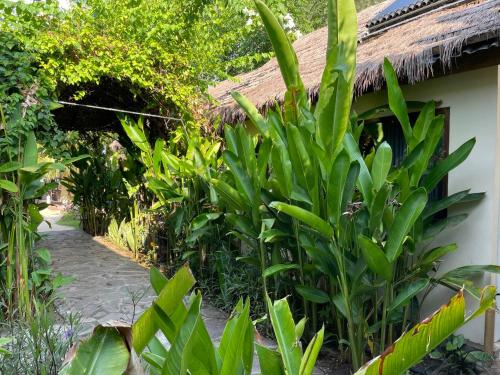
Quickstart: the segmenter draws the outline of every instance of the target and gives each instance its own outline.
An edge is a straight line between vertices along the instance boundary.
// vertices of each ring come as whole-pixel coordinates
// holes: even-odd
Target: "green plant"
[[[53,188],[54,184],[45,184],[42,179],[49,170],[64,170],[68,164],[88,156],[84,154],[77,158],[63,160],[62,162],[39,162],[38,158],[39,152],[35,133],[29,130],[29,124],[25,124],[25,120],[22,109],[13,113],[7,121],[0,107],[0,115],[2,122],[2,135],[0,147],[0,160],[2,164],[0,168],[0,184],[2,196],[0,221],[1,243],[3,244],[1,270],[2,280],[5,276],[6,303],[8,310],[8,314],[11,318],[15,310],[22,317],[30,317],[32,308],[31,300],[37,296],[37,286],[31,282],[30,275],[33,270],[35,255],[33,251],[35,241],[38,237],[36,231],[43,219],[39,211],[43,204],[37,203],[36,199],[40,198],[48,191]]]
[[[70,211],[65,212],[61,218],[55,223],[62,226],[68,226],[76,229],[80,228],[81,221],[79,215],[79,213],[74,210],[70,210]]]
[[[105,135],[87,134],[82,143],[72,146],[71,154],[76,156],[88,154],[93,156],[74,162],[69,171],[69,175],[63,179],[62,183],[73,196],[73,204],[79,208],[81,220],[82,229],[92,235],[104,235],[112,218],[121,220],[129,215],[128,207],[131,202],[128,196],[123,179],[123,172],[119,162],[114,156],[113,152],[109,149],[110,137]]]
[[[438,260],[456,249],[456,244],[428,248],[436,235],[464,220],[467,215],[458,215],[438,220],[433,215],[458,203],[478,200],[483,196],[463,191],[437,201],[429,201],[428,195],[444,177],[466,159],[476,142],[472,138],[449,155],[434,162],[435,152],[443,133],[444,117],[435,114],[435,103],[412,103],[420,112],[415,124],[410,124],[408,107],[389,61],[385,61],[384,68],[388,91],[388,105],[357,116],[351,113],[352,90],[354,81],[357,25],[353,0],[329,1],[329,41],[318,103],[312,109],[300,77],[296,54],[279,22],[261,1],[256,4],[273,46],[287,89],[283,105],[263,117],[247,99],[235,92],[233,96],[245,112],[251,124],[239,125],[235,130],[225,127],[226,148],[223,157],[227,170],[211,181],[226,212],[226,220],[235,228],[234,232],[252,248],[252,256],[244,259],[260,266],[264,293],[272,278],[276,293],[285,285],[303,298],[302,312],[311,318],[314,331],[318,320],[318,305],[325,305],[337,330],[339,347],[347,343],[353,368],[358,369],[364,361],[367,349],[374,355],[383,352],[395,335],[405,330],[418,314],[418,307],[432,287],[444,285],[454,290],[463,287],[479,299],[479,291],[471,282],[474,276],[483,272],[499,272],[500,267],[492,265],[462,267],[436,277]],[[392,150],[387,142],[376,142],[367,149],[360,146],[364,120],[384,110],[392,112],[400,122],[406,143],[405,159],[399,164],[393,163]]]
[[[9,337],[0,337],[0,356],[7,356],[12,354],[7,350],[6,351],[5,346],[11,342],[13,338]]]
[[[428,369],[434,374],[457,374],[461,375],[470,374],[481,374],[487,371],[488,364],[493,360],[493,356],[480,350],[469,347],[465,344],[465,340],[463,335],[452,336],[430,353],[430,357],[438,362],[438,364]]]
[[[469,315],[466,315],[465,300],[464,295],[462,290],[452,298],[448,304],[444,305],[432,315],[420,323],[415,326],[403,335],[389,347],[379,356],[372,360],[355,373],[355,375],[369,375],[373,374],[396,375],[404,373],[412,366],[418,363],[425,355],[429,353],[454,332],[466,323],[484,313],[486,310],[495,306],[495,300],[496,288],[493,286],[487,286],[482,290],[479,307]]]
[[[61,365],[65,354],[77,340],[80,328],[79,318],[74,315],[62,316],[56,316],[52,303],[34,302],[34,312],[32,318],[29,322],[20,320],[1,322],[0,330],[10,336],[10,342],[4,343],[4,348],[8,350],[11,354],[0,358],[0,374],[21,374],[56,375]]]
[[[151,203],[150,210],[160,214],[164,220],[163,235],[166,239],[167,245],[164,261],[168,267],[174,268],[181,262],[189,258],[193,264],[197,260],[199,274],[203,274],[203,269],[208,253],[216,249],[221,240],[221,231],[216,221],[221,215],[212,207],[217,195],[206,181],[213,175],[220,165],[218,154],[221,143],[209,137],[203,137],[200,131],[190,123],[178,128],[172,138],[167,143],[162,139],[156,139],[154,147],[150,145],[142,118],[137,123],[129,118],[122,118],[121,123],[128,137],[140,152],[137,156],[146,169],[144,176],[146,188],[154,194],[155,199]]]
[[[218,347],[213,344],[201,316],[201,293],[192,293],[186,305],[183,301],[185,295],[196,283],[188,267],[184,265],[169,281],[156,269],[151,270],[151,284],[158,296],[151,306],[140,317],[132,327],[97,327],[93,335],[73,352],[73,356],[59,373],[85,375],[96,374],[105,370],[107,374],[123,374],[126,368],[138,370],[140,365],[128,351],[133,350],[147,362],[149,373],[154,374],[251,374],[254,351],[254,324],[250,318],[250,302],[239,301],[226,325]],[[257,349],[263,374],[275,375],[282,374],[306,375],[311,374],[323,340],[323,329],[311,342],[303,355],[298,343],[307,319],[302,320],[296,325],[293,320],[286,300],[281,300],[274,303],[268,300],[271,317],[279,345],[278,350],[271,350],[259,345]],[[160,330],[169,342],[168,349],[155,335]]]

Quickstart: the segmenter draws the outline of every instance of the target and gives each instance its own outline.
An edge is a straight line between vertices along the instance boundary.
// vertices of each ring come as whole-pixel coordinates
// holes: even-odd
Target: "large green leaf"
[[[174,339],[171,343],[171,347],[165,360],[164,367],[162,371],[162,375],[172,375],[187,374],[189,358],[192,354],[187,349],[189,342],[195,334],[198,322],[201,318],[200,312],[201,306],[201,294],[198,293],[192,301],[187,314]]]
[[[73,358],[61,369],[60,374],[71,375],[123,375],[128,365],[130,357],[130,352],[123,337],[117,328],[98,326],[94,331],[90,338],[83,342],[79,345]]]
[[[385,57],[383,66],[384,70],[384,74],[387,84],[389,103],[389,107],[401,124],[406,143],[409,144],[413,137],[413,132],[410,123],[406,102],[401,89],[399,85],[397,76],[389,60]]]
[[[251,122],[255,125],[259,132],[262,136],[267,137],[269,132],[266,121],[262,116],[254,105],[243,95],[237,92],[230,93],[240,107],[244,110]]]
[[[455,251],[458,247],[456,244],[450,244],[450,245],[438,247],[432,249],[424,253],[422,257],[419,262],[419,264],[430,264],[435,261],[439,260],[441,257],[451,252]]]
[[[403,204],[395,216],[393,224],[389,231],[388,237],[385,246],[385,252],[389,262],[393,263],[399,256],[402,250],[402,246],[406,236],[424,209],[428,199],[426,189],[420,188],[411,193],[410,195]]]
[[[468,189],[448,196],[440,200],[434,201],[429,202],[427,206],[424,210],[422,216],[424,219],[429,217],[445,209],[446,209],[454,204],[459,202],[463,199],[468,196],[470,189]]]
[[[362,251],[363,256],[368,266],[373,272],[382,277],[388,282],[392,281],[393,275],[393,269],[392,265],[388,260],[382,249],[378,245],[368,238],[362,235],[358,236],[358,242]]]
[[[268,309],[271,321],[278,345],[279,351],[281,355],[285,372],[288,374],[299,374],[301,362],[302,353],[299,345],[297,345],[297,340],[294,320],[286,299],[282,299],[274,302],[267,298]]]
[[[281,202],[272,202],[269,206],[281,212],[283,212],[308,225],[312,228],[316,230],[320,233],[327,237],[331,237],[333,234],[333,228],[325,221],[318,216],[302,208],[297,206],[291,205]]]
[[[357,17],[354,0],[328,0],[328,35],[326,59],[326,63],[321,82],[319,99],[316,105],[315,114],[317,121],[317,141],[329,152],[334,152],[341,143],[349,125],[349,118],[356,63],[357,31]]]
[[[264,346],[257,344],[256,349],[259,361],[261,375],[285,375],[285,372],[283,368],[283,363],[279,352],[275,350],[270,349]]]
[[[188,266],[186,265],[177,271],[175,275],[170,279],[158,296],[155,302],[168,316],[172,315],[180,308],[185,308],[182,299],[195,284],[195,280]],[[150,307],[145,311],[135,323],[132,328],[133,344],[135,352],[140,354],[148,344],[159,328],[154,319],[154,307]]]
[[[254,190],[252,184],[247,172],[243,168],[241,162],[235,154],[231,152],[226,150],[223,154],[223,159],[226,164],[233,175],[239,192],[240,192],[241,196],[245,197],[248,204],[252,203],[254,199]]]
[[[294,269],[300,269],[300,266],[297,264],[275,264],[265,269],[263,275],[266,278],[276,274],[279,273]]]
[[[431,123],[425,140],[423,143],[423,149],[420,156],[414,163],[413,167],[411,168],[410,179],[411,185],[414,186],[418,185],[421,178],[424,173],[427,169],[431,160],[434,155],[439,142],[443,135],[444,125],[444,115],[439,115],[434,118]]]
[[[392,303],[389,308],[390,311],[403,307],[410,302],[411,299],[426,288],[429,284],[431,280],[427,279],[419,279],[408,284],[403,287],[401,291],[397,295]]]
[[[159,295],[165,286],[168,282],[168,279],[155,267],[151,267],[150,272],[150,282],[156,294]]]
[[[341,215],[343,190],[345,186],[350,166],[349,156],[345,150],[342,150],[336,157],[331,169],[327,189],[327,212],[330,222],[334,223],[338,223]]]
[[[19,162],[13,161],[11,161],[0,165],[0,173],[5,173],[15,171],[21,168],[21,164]]]
[[[387,142],[383,142],[377,149],[375,156],[372,163],[371,172],[373,183],[373,188],[376,192],[380,189],[385,182],[392,164],[392,150],[390,146]]]
[[[344,145],[349,154],[351,161],[357,161],[359,164],[359,177],[357,181],[357,185],[363,196],[368,205],[370,205],[372,201],[373,197],[373,181],[371,175],[367,166],[360,151],[358,143],[356,141],[350,133],[346,133],[344,140]]]
[[[431,100],[432,101],[427,102],[421,110],[413,128],[413,138],[409,144],[409,149],[412,150],[416,147],[416,145],[425,140],[428,131],[430,127],[435,116],[435,102]]]
[[[220,375],[228,375],[237,374],[239,368],[243,368],[246,375],[251,373],[253,357],[253,325],[250,319],[250,303],[248,299],[243,306],[241,299],[225,327],[219,348],[219,353],[222,360],[222,366],[220,371]]]
[[[121,123],[124,130],[127,135],[134,144],[142,151],[148,154],[152,154],[151,148],[147,139],[141,126],[142,120],[137,123],[133,122],[133,120],[125,116],[121,118]]]
[[[465,317],[465,300],[462,290],[431,316],[415,326],[403,335],[380,355],[369,362],[356,372],[355,375],[399,375],[404,373],[414,365],[421,361],[424,356],[429,353],[448,337],[465,323],[483,313],[488,309],[494,307],[495,301],[495,286],[488,286],[483,289],[481,301],[478,309],[469,316]]]
[[[285,32],[276,18],[266,5],[262,1],[258,0],[256,2],[256,6],[273,47],[281,72],[281,74],[288,90],[294,93],[294,95],[298,98],[305,95],[304,87],[299,73],[298,60],[292,45]]]
[[[300,371],[299,374],[302,375],[310,375],[313,373],[315,364],[320,350],[323,342],[324,332],[324,327],[322,327],[320,331],[316,334],[310,342],[306,349],[301,361]]]
[[[10,192],[15,193],[19,191],[18,186],[13,182],[9,180],[1,179],[0,180],[0,188],[6,190]]]
[[[23,167],[30,167],[38,165],[38,149],[35,135],[36,134],[32,131],[27,134],[25,143],[24,147],[23,162]]]
[[[210,182],[216,191],[221,197],[224,202],[231,208],[235,210],[239,210],[244,211],[247,207],[240,193],[235,189],[231,186],[225,182],[219,179],[211,179]]]
[[[424,178],[423,185],[427,190],[427,191],[431,191],[441,180],[445,176],[453,169],[462,163],[468,156],[472,150],[476,142],[475,137],[466,142],[462,145],[445,159],[436,164],[429,172],[427,176]]]
[[[323,303],[329,303],[330,299],[327,293],[317,288],[305,285],[296,285],[295,288],[298,293],[304,298],[309,301],[322,304]]]

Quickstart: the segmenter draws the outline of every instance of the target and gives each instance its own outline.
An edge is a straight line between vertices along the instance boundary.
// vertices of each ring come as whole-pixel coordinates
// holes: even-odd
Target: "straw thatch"
[[[393,0],[388,0],[358,13],[358,37],[360,41],[357,53],[357,75],[355,88],[357,96],[369,90],[381,88],[384,82],[381,67],[384,57],[388,57],[392,63],[400,78],[411,84],[431,77],[437,62],[443,70],[449,71],[454,59],[466,52],[466,48],[482,43],[480,48],[498,48],[500,36],[500,0],[455,1],[416,16],[401,20],[398,24],[382,30],[370,32],[366,25]],[[215,113],[220,114],[222,122],[234,123],[246,118],[229,94],[233,91],[238,91],[248,97],[260,110],[265,111],[283,98],[285,90],[276,59],[272,59],[261,67],[251,72],[240,75],[231,81],[227,80],[210,89],[209,93],[213,96],[218,104]],[[327,28],[322,28],[303,37],[294,43],[298,58],[303,81],[313,101],[316,100],[322,72],[324,68],[327,36]]]

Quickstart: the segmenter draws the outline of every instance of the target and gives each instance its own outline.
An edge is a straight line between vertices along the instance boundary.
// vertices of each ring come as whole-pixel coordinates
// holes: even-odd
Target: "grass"
[[[80,226],[80,219],[77,213],[73,212],[66,212],[56,223],[56,224],[75,228],[79,228]]]

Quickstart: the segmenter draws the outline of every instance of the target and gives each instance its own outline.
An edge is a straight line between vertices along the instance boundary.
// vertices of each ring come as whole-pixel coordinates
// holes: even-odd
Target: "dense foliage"
[[[270,319],[277,342],[277,349],[271,349],[255,341],[254,323],[249,317],[250,301],[240,299],[227,322],[218,346],[214,345],[201,314],[202,297],[200,292],[192,292],[186,303],[185,295],[189,292],[196,282],[188,267],[184,266],[177,271],[171,279],[167,279],[157,270],[153,268],[150,274],[151,284],[157,295],[153,303],[131,327],[125,324],[117,325],[98,326],[90,337],[69,352],[68,361],[58,374],[63,375],[88,375],[104,373],[111,375],[133,374],[142,374],[143,363],[151,375],[174,374],[249,375],[253,373],[254,349],[257,353],[261,375],[311,375],[315,370],[315,364],[324,339],[324,328],[316,333],[305,349],[298,343],[304,332],[306,317],[295,323],[286,298],[273,302],[266,296],[266,301]],[[393,348],[365,365],[354,375],[398,375],[404,373],[427,353],[432,350],[454,331],[489,308],[494,305],[495,288],[491,286],[484,289],[479,307],[467,317],[465,311],[465,301],[463,293],[459,293],[437,311],[433,316],[418,324],[394,343]],[[166,346],[157,336],[159,330],[169,342]],[[135,356],[141,356],[144,362],[137,361]]]

